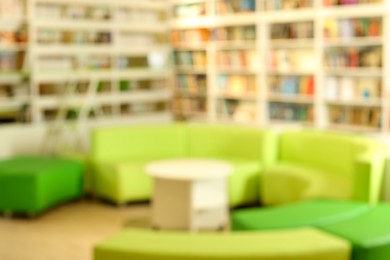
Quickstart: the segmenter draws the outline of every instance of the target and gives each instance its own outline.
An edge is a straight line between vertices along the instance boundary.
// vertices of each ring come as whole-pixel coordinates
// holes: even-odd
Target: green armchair
[[[289,203],[301,200],[315,198],[325,198],[366,201],[375,204],[379,199],[387,150],[386,146],[374,140],[363,136],[310,130],[287,131],[280,134],[278,161],[267,167],[262,174],[261,189],[261,196],[265,205]]]

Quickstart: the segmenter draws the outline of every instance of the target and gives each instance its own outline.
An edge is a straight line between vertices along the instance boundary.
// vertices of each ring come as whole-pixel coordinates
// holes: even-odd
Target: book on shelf
[[[208,42],[210,38],[210,33],[209,29],[203,28],[199,28],[197,29],[177,30],[173,30],[172,33],[172,41],[173,45],[190,44],[199,44]]]
[[[222,93],[237,95],[254,94],[255,92],[255,78],[254,76],[242,75],[233,75],[219,74],[218,77],[217,82],[219,91]]]
[[[24,14],[24,5],[23,0],[1,0],[0,3],[0,17],[3,16],[8,17],[6,16],[17,17],[22,17]]]
[[[311,49],[301,49],[295,50],[279,49],[275,49],[270,52],[270,68],[281,71],[302,71],[309,72],[314,70],[312,69],[317,67],[317,61],[315,52]]]
[[[334,106],[330,106],[329,109],[329,119],[331,124],[358,126],[363,127],[380,128],[381,124],[381,116],[382,118],[381,108],[377,107],[372,108],[362,107],[352,107]]]
[[[313,39],[314,35],[314,23],[312,22],[299,22],[297,23],[289,23],[275,24],[271,25],[271,39]]]
[[[178,89],[181,93],[188,94],[206,94],[207,89],[206,86],[207,80],[206,75],[178,75],[177,78],[177,85]]]
[[[256,52],[253,50],[230,50],[226,51],[218,51],[216,57],[216,63],[218,68],[221,69],[253,69],[258,65]]]
[[[382,35],[382,22],[381,18],[353,18],[331,19],[326,19],[324,22],[324,27],[323,32],[325,38],[346,38],[348,39],[356,37],[377,37]]]
[[[338,100],[349,101],[353,100],[357,98],[365,100],[369,100],[371,98],[378,98],[381,96],[382,86],[381,80],[379,78],[371,77],[326,77],[324,84],[325,95],[328,100]]]
[[[367,4],[380,3],[384,1],[382,0],[324,0],[323,3],[324,6],[337,6],[350,5]]]
[[[218,105],[218,111],[220,115],[220,116],[232,119],[236,122],[245,123],[253,122],[256,118],[257,114],[256,110],[257,112],[256,102],[248,101],[243,101],[232,99],[223,99],[219,101]]]
[[[216,41],[254,41],[256,38],[256,27],[253,25],[247,25],[243,26],[220,27],[211,30],[213,40]]]
[[[297,104],[290,104],[274,102],[269,103],[269,115],[271,120],[295,121],[304,122],[313,122],[314,120],[314,112],[313,107],[309,105]]]
[[[267,10],[289,10],[296,9],[309,8],[313,7],[313,0],[266,0],[266,6]]]
[[[342,77],[340,81],[340,100],[345,101],[349,101],[354,99],[356,95],[355,92],[355,88],[353,79],[349,77]]]
[[[351,68],[363,67],[370,68],[378,68],[382,67],[382,47],[369,46],[371,47],[355,48],[330,48],[325,51],[325,65],[330,68],[336,68],[340,67]]]
[[[216,7],[217,9],[217,13],[220,15],[230,14],[241,13],[255,12],[256,10],[256,1],[254,0],[219,0]]]
[[[174,6],[174,13],[175,17],[180,18],[184,18],[195,17],[204,16],[206,13],[206,8],[205,3],[193,3],[189,4],[182,4]]]
[[[315,93],[315,81],[314,76],[273,76],[268,78],[268,83],[270,87],[271,92],[275,94],[292,95],[296,95],[313,96]]]

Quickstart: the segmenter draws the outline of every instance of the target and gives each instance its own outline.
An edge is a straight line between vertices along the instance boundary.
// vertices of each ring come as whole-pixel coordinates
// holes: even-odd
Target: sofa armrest
[[[264,141],[262,145],[262,162],[264,167],[266,168],[271,165],[273,165],[277,163],[279,159],[279,133],[275,131],[266,131],[264,134]]]
[[[380,198],[380,194],[382,186],[384,170],[385,162],[387,153],[387,149],[383,148],[384,149],[371,149],[364,152],[358,155],[355,160],[354,171],[355,173],[354,180],[353,199],[369,202],[371,204],[376,204]]]

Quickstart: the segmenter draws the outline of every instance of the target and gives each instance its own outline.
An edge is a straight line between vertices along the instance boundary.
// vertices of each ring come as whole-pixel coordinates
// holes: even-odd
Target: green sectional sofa
[[[168,125],[149,125],[127,126],[95,129],[92,134],[90,160],[93,168],[92,189],[95,195],[119,204],[150,199],[152,190],[152,178],[144,171],[145,165],[155,160],[174,158],[212,158],[226,160],[234,166],[235,170],[229,178],[229,199],[231,207],[261,202],[266,205],[283,204],[313,198],[329,198],[365,201],[375,203],[379,198],[387,149],[384,145],[372,139],[357,135],[307,130],[300,130],[276,132],[271,130],[249,127],[225,125],[189,124],[170,124]]]
[[[299,228],[298,229],[267,231],[262,232],[208,233],[203,233],[193,234],[173,232],[165,232],[135,229],[128,229],[113,237],[95,246],[94,253],[94,260],[212,260],[328,260],[349,260],[351,253],[351,247],[348,241],[313,228]]]
[[[213,158],[226,160],[232,164],[236,170],[230,175],[228,184],[230,205],[234,206],[259,202],[259,177],[260,173],[268,163],[272,163],[276,157],[277,141],[276,133],[266,130],[248,127],[212,125],[197,125],[176,124],[172,125],[160,125],[132,126],[112,128],[104,128],[95,130],[92,135],[92,142],[91,161],[94,169],[93,188],[95,195],[108,199],[119,204],[133,201],[150,199],[152,190],[152,179],[144,170],[146,164],[155,160],[170,158]]]
[[[265,169],[261,176],[261,197],[264,205],[272,205],[289,203],[301,200],[316,198],[328,198],[366,201],[375,204],[379,199],[384,169],[384,164],[387,154],[387,147],[372,139],[357,135],[307,130],[298,130],[296,131],[284,131],[280,135],[277,161]]]

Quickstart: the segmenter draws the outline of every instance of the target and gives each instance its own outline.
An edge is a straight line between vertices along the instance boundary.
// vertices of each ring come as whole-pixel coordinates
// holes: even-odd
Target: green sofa
[[[91,161],[94,171],[92,187],[95,195],[109,200],[119,204],[134,201],[146,200],[150,199],[152,190],[152,179],[144,170],[146,164],[155,160],[187,157],[223,159],[231,163],[235,169],[228,179],[229,201],[231,206],[255,203],[259,202],[259,175],[266,165],[271,163],[276,159],[277,145],[277,134],[271,131],[250,127],[219,125],[180,124],[171,125],[147,125],[97,129],[92,133],[91,148]]]
[[[328,198],[365,201],[375,204],[379,199],[384,169],[384,164],[388,147],[372,139],[357,135],[307,130],[297,130],[295,131],[285,131],[280,134],[277,160],[272,165],[268,165],[261,175],[261,198],[265,205],[283,204],[313,198]]]
[[[313,228],[299,228],[297,229],[267,231],[259,232],[211,233],[197,233],[193,234],[176,232],[165,232],[136,229],[128,229],[118,234],[95,246],[94,251],[94,260],[206,260],[328,260],[349,260],[351,253],[351,247],[348,241]]]

